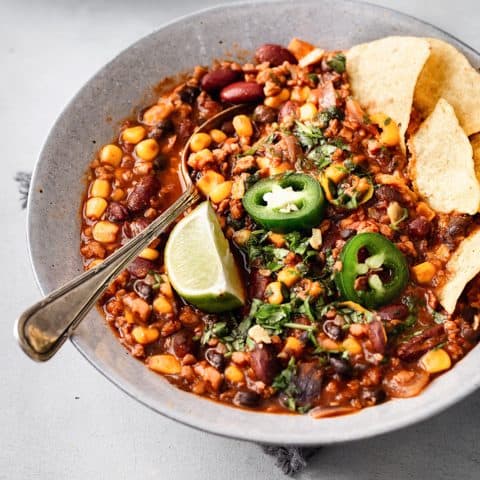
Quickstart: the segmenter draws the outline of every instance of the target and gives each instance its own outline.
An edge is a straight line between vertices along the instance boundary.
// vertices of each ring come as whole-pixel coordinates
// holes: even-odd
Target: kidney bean
[[[252,298],[262,299],[264,297],[265,289],[269,282],[269,278],[260,274],[258,269],[252,269],[250,273],[248,285],[249,296]]]
[[[205,354],[205,358],[209,364],[213,366],[215,368],[220,371],[223,371],[225,366],[225,357],[214,348],[210,348],[206,350]]]
[[[299,107],[297,103],[293,101],[289,100],[283,104],[278,113],[278,123],[284,123],[290,120],[292,120],[298,117]]]
[[[428,236],[430,232],[431,226],[430,222],[424,217],[420,216],[408,222],[408,232],[411,237],[417,239],[422,239]]]
[[[375,192],[375,196],[380,200],[389,201],[387,202],[396,201],[400,203],[403,201],[403,198],[399,191],[392,187],[388,185],[381,185]]]
[[[194,105],[193,104],[200,93],[200,89],[198,87],[189,85],[185,85],[180,91],[179,94],[181,101],[190,105]]]
[[[382,322],[377,319],[375,319],[368,323],[368,336],[371,343],[375,351],[381,354],[385,353],[387,338]]]
[[[437,325],[428,329],[421,334],[413,337],[406,342],[401,344],[397,349],[397,354],[400,359],[406,361],[413,361],[420,357],[423,354],[443,341],[445,337],[445,333],[443,325]]]
[[[188,331],[184,330],[180,330],[173,334],[171,338],[172,338],[172,347],[174,352],[177,357],[182,358],[187,354],[191,353],[193,345],[192,335]]]
[[[220,97],[223,102],[228,103],[237,104],[257,102],[264,98],[263,87],[255,82],[250,82],[241,81],[230,84],[221,90]]]
[[[237,391],[233,399],[233,403],[238,406],[254,407],[259,404],[261,398],[259,394],[255,392],[247,390]]]
[[[113,222],[120,222],[124,221],[128,218],[129,214],[127,208],[123,205],[117,202],[111,202],[108,206],[105,213],[107,220]]]
[[[292,64],[297,64],[297,61],[295,57],[289,50],[284,47],[280,45],[274,44],[265,44],[256,49],[255,58],[258,63],[268,62],[272,66],[277,66],[281,65],[286,61]]]
[[[140,217],[128,223],[125,223],[123,227],[123,232],[126,237],[131,238],[135,237],[137,235],[148,226],[149,222],[145,217]]]
[[[389,321],[395,319],[402,320],[408,316],[409,312],[408,308],[402,304],[391,304],[393,305],[384,306],[377,310],[377,312],[381,320]]]
[[[134,213],[137,213],[147,208],[149,205],[151,197],[154,196],[158,189],[158,183],[156,178],[152,175],[148,175],[140,179],[131,192],[127,198],[127,206],[128,210]]]
[[[352,369],[350,363],[346,360],[341,358],[333,357],[335,356],[330,356],[329,364],[330,363],[336,373],[340,375],[346,377],[351,375]]]
[[[145,278],[149,271],[155,270],[155,265],[152,261],[144,259],[138,257],[131,263],[130,263],[127,269],[132,276],[138,278]]]
[[[202,89],[210,94],[214,94],[218,92],[228,85],[236,81],[239,77],[240,72],[236,71],[226,68],[222,68],[215,70],[211,71],[202,77],[201,84]]]
[[[133,290],[142,298],[149,302],[153,301],[153,290],[152,286],[142,280],[136,280],[133,285]]]
[[[295,383],[298,392],[296,398],[297,404],[301,406],[312,405],[319,400],[323,384],[323,371],[317,362],[309,362],[307,363],[303,363],[298,366],[297,374],[295,379]]]
[[[253,113],[253,120],[260,123],[273,123],[277,118],[277,114],[276,110],[270,107],[263,105],[258,105],[255,109]]]
[[[261,343],[262,344],[256,344],[254,349],[250,354],[251,366],[257,379],[268,385],[270,385],[280,368],[279,361],[276,356],[273,346]]]
[[[204,92],[198,97],[197,102],[198,116],[198,120],[202,122],[212,117],[221,111],[222,107],[220,103],[214,100],[207,94]]]

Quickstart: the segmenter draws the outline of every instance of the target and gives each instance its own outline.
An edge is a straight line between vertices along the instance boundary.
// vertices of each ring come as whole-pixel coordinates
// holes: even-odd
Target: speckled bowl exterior
[[[432,26],[397,12],[368,4],[335,0],[248,4],[219,7],[186,17],[162,27],[125,50],[93,77],[72,100],[57,120],[46,142],[35,169],[28,203],[28,237],[31,257],[37,280],[44,294],[52,290],[83,271],[79,251],[80,216],[79,207],[85,187],[85,172],[98,147],[112,139],[119,121],[154,99],[152,87],[165,77],[226,56],[226,52],[235,52],[238,47],[252,51],[264,42],[286,44],[292,36],[297,36],[328,49],[344,49],[359,43],[390,35],[432,36],[445,39],[464,52],[476,68],[480,65],[480,55],[454,38]],[[265,414],[230,407],[181,391],[128,355],[97,312],[92,311],[73,335],[72,342],[87,360],[122,390],[155,411],[194,427],[221,435],[271,444],[316,445],[356,440],[391,431],[427,418],[460,400],[480,386],[480,347],[476,348],[452,370],[438,378],[418,397],[391,401],[347,416],[317,420],[307,416]]]

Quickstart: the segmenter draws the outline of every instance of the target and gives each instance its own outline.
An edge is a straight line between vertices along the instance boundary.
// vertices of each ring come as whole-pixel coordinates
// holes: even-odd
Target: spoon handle
[[[72,333],[93,306],[102,293],[127,265],[180,215],[198,200],[199,196],[192,184],[170,207],[134,238],[111,255],[102,263],[73,279],[26,310],[17,320],[14,333],[23,351],[31,358],[37,361],[46,361],[54,355]]]

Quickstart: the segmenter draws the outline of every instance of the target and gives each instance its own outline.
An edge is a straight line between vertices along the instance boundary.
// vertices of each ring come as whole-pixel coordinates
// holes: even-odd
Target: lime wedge
[[[230,249],[229,244],[223,233],[217,217],[209,202],[205,201],[175,226],[170,235],[165,248],[165,264],[168,276],[173,287],[181,297],[206,312],[218,312],[227,311],[242,306],[245,302],[245,294],[240,274]]]

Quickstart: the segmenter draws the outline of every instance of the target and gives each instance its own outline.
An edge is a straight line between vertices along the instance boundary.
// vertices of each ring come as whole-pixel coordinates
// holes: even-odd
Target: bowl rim
[[[226,426],[218,427],[212,426],[208,421],[198,420],[192,415],[183,415],[167,405],[161,410],[154,407],[131,391],[118,380],[102,369],[93,356],[91,356],[73,336],[70,340],[83,357],[102,375],[130,397],[153,411],[178,422],[201,431],[239,440],[281,445],[314,446],[349,442],[369,438],[404,428],[427,419],[450,407],[469,395],[480,387],[480,373],[469,383],[463,383],[461,387],[454,390],[448,398],[438,397],[429,409],[419,409],[402,418],[390,418],[375,425],[367,425],[361,434],[350,435],[347,431],[327,440],[302,439],[301,436],[292,434],[288,441],[276,437],[274,433],[267,432],[263,435],[252,436],[242,431],[229,430]],[[164,23],[154,30],[143,36],[122,50],[96,71],[70,99],[59,113],[43,143],[32,172],[29,195],[27,202],[26,234],[28,254],[35,281],[41,293],[46,296],[49,289],[43,286],[41,276],[41,267],[36,265],[32,247],[32,238],[34,234],[34,225],[35,207],[32,193],[38,181],[38,175],[44,152],[65,113],[95,78],[126,52],[162,30],[207,14],[229,8],[239,8],[273,4],[282,5],[292,5],[289,0],[262,0],[257,2],[253,0],[231,4],[221,4],[197,10]],[[480,59],[480,53],[462,40],[429,22],[387,6],[383,6],[360,0],[340,0],[345,7],[352,5],[363,5],[381,12],[389,12],[396,16],[433,29],[462,46],[468,52]],[[251,414],[281,416],[260,412],[247,412]],[[218,402],[219,408],[236,408]],[[205,398],[190,394],[196,401]],[[387,402],[406,401],[403,399],[394,399]]]

